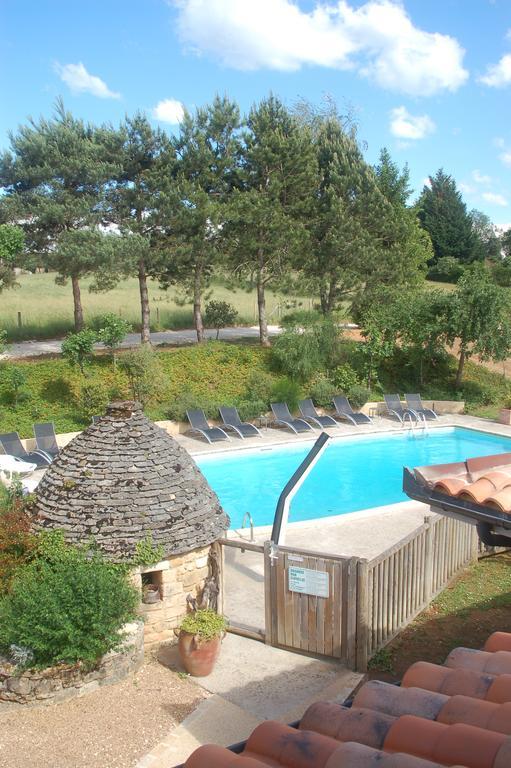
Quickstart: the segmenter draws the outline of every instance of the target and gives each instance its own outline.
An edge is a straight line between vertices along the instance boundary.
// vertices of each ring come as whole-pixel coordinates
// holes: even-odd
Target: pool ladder
[[[427,421],[423,413],[416,414],[416,419],[414,420],[410,412],[405,412],[402,423],[402,428],[405,428],[407,425],[407,421],[409,422],[408,429],[415,433],[416,428],[422,427],[423,433],[427,433]]]
[[[245,523],[248,521],[250,528],[250,541],[253,542],[254,540],[254,524],[253,519],[250,512],[246,511],[242,519],[241,528],[242,529],[246,528],[245,527]]]

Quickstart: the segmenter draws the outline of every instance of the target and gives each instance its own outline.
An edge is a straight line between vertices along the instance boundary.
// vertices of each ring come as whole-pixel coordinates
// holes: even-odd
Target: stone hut
[[[214,602],[219,586],[219,555],[214,544],[228,527],[229,519],[220,506],[218,499],[190,455],[166,432],[145,417],[139,403],[128,401],[111,403],[105,415],[69,443],[47,470],[37,489],[36,511],[39,528],[61,529],[69,543],[80,544],[93,537],[104,554],[114,562],[128,561],[136,554],[137,543],[150,537],[153,548],[161,545],[164,555],[160,563],[134,569],[133,576],[142,593],[152,592],[153,604],[142,603],[142,611],[145,615],[145,645],[149,646],[170,639],[185,613],[190,596],[199,602],[209,597]]]

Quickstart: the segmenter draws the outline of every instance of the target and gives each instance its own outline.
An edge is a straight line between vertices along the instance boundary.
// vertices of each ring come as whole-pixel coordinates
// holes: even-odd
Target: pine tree
[[[175,168],[174,189],[166,220],[167,240],[172,250],[172,258],[165,266],[160,276],[163,285],[178,283],[192,300],[194,323],[199,343],[204,340],[204,328],[202,306],[203,293],[220,258],[220,248],[225,220],[225,204],[232,189],[238,182],[238,165],[240,148],[238,134],[240,119],[238,106],[227,98],[216,96],[212,103],[196,110],[195,114],[186,113],[173,144],[177,159]]]
[[[231,267],[237,276],[249,276],[256,283],[260,340],[263,346],[269,346],[268,323],[266,309],[266,288],[287,276],[308,245],[306,222],[315,163],[309,131],[290,113],[279,99],[272,95],[252,108],[248,115],[239,187],[232,192],[225,227],[225,236],[229,249]]]
[[[62,101],[58,99],[53,119],[31,120],[10,137],[11,149],[0,158],[0,183],[5,193],[4,202],[8,209],[11,221],[20,223],[25,233],[27,251],[37,254],[47,268],[58,271],[58,279],[62,284],[71,279],[73,295],[75,328],[78,332],[83,326],[83,313],[80,288],[80,279],[104,269],[105,261],[111,254],[111,249],[102,245],[107,242],[97,237],[97,227],[101,219],[101,202],[102,189],[112,172],[101,130],[74,117],[65,109]],[[81,248],[70,248],[69,244],[76,232],[80,232]]]
[[[449,257],[454,258],[463,263],[471,263],[476,256],[475,248],[476,244],[471,219],[453,178],[440,169],[434,177],[430,177],[430,186],[425,186],[418,202],[418,213],[421,224],[431,237],[434,253],[434,258],[430,263],[430,267],[441,258]]]
[[[165,206],[165,195],[172,186],[171,181],[174,155],[169,138],[161,129],[153,129],[146,116],[138,112],[134,117],[125,119],[118,131],[111,131],[110,142],[117,169],[106,197],[107,209],[104,214],[108,220],[118,225],[122,238],[118,248],[119,260],[117,275],[110,275],[114,279],[121,274],[135,274],[138,280],[141,310],[141,343],[150,343],[150,310],[148,290],[148,277],[160,275],[166,257],[165,250],[162,246],[159,230],[162,226]]]

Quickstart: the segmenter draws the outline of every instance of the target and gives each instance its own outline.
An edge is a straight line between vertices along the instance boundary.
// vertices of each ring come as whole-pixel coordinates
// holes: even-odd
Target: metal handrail
[[[290,503],[292,498],[316,463],[325,449],[327,442],[332,437],[323,431],[316,441],[314,445],[285,486],[279,497],[276,507],[271,537],[271,541],[277,545],[283,543]]]
[[[254,540],[254,523],[250,511],[246,511],[242,519],[241,528],[242,529],[246,528],[245,527],[245,523],[247,519],[250,527],[250,541],[253,542]]]

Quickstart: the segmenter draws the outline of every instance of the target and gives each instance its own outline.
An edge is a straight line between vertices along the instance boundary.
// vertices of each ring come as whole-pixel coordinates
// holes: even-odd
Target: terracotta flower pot
[[[210,640],[202,640],[196,635],[181,630],[179,634],[178,648],[182,662],[186,670],[190,675],[200,677],[208,676],[212,671],[215,663],[220,651],[223,634],[216,637]]]

